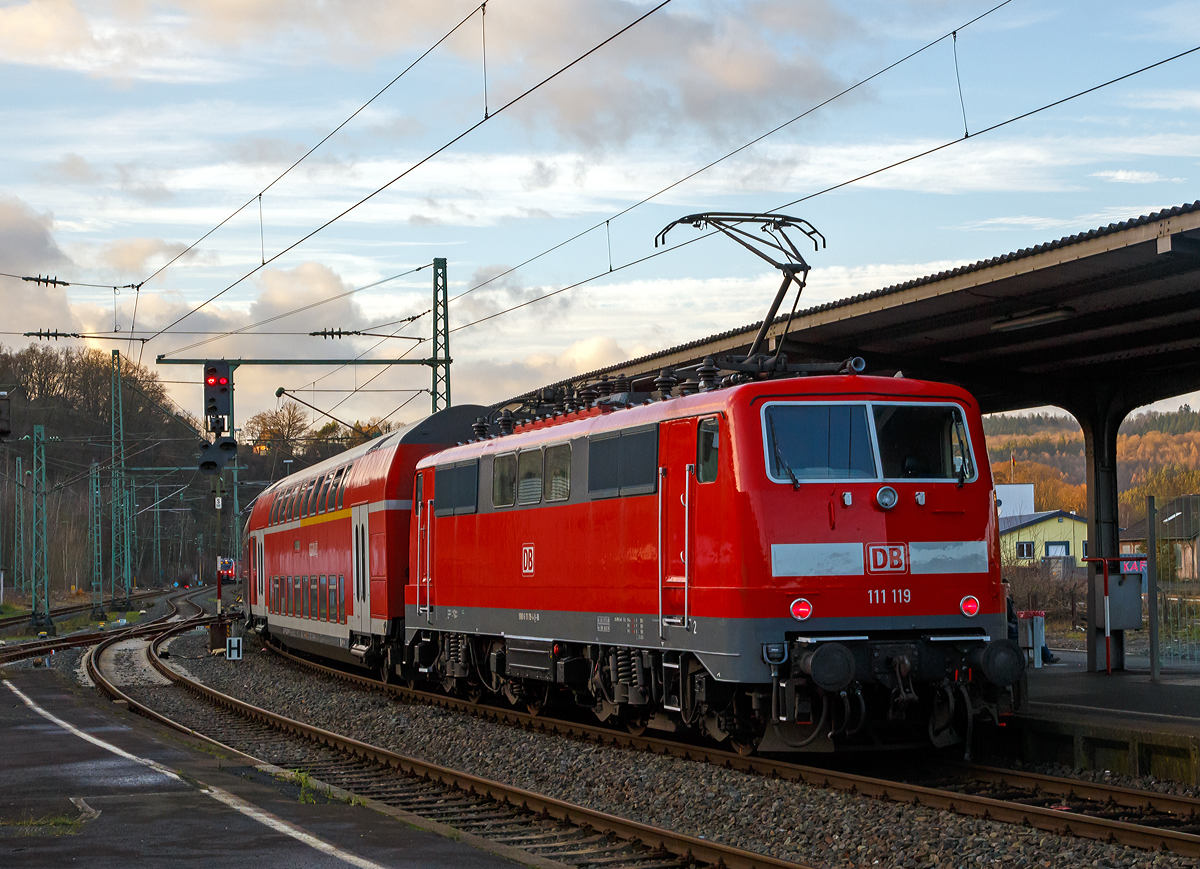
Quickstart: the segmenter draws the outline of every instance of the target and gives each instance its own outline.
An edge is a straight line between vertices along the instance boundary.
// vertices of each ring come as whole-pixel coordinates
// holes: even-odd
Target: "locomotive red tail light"
[[[979,612],[980,604],[976,597],[969,595],[963,598],[960,602],[960,608],[964,615],[970,617],[974,617]]]
[[[812,613],[812,604],[803,597],[792,602],[790,609],[792,617],[798,620],[806,620]]]

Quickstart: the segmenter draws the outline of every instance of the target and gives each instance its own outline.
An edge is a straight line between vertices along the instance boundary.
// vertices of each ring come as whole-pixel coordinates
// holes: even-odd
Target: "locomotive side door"
[[[690,597],[693,575],[694,529],[694,503],[696,484],[696,421],[692,419],[664,423],[662,427],[662,443],[659,472],[659,562],[660,636],[665,637],[670,629],[690,629]]]
[[[352,506],[352,579],[353,613],[347,618],[351,632],[369,634],[371,629],[370,616],[370,570],[368,512],[370,504]]]

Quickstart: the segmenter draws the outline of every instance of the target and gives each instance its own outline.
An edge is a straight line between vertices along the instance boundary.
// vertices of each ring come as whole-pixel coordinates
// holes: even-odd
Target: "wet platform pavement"
[[[10,671],[0,686],[0,867],[172,865],[227,869],[289,867],[473,867],[488,869],[518,865],[504,858],[414,827],[362,805],[350,805],[316,796],[315,804],[299,802],[299,787],[258,770],[243,759],[223,758],[197,748],[191,740],[107,703],[93,693],[47,670]],[[56,723],[30,706],[24,697],[60,721]]]

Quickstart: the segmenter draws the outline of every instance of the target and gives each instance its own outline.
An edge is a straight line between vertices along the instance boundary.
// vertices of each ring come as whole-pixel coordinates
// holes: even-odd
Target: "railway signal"
[[[200,441],[201,457],[198,470],[206,474],[219,474],[228,463],[232,462],[236,463],[238,445],[236,440],[228,435],[222,435],[213,442]]]
[[[221,360],[214,360],[204,363],[204,413],[209,431],[218,434],[227,431],[227,420],[231,413],[231,399],[233,386],[231,376],[231,368],[228,362]]]

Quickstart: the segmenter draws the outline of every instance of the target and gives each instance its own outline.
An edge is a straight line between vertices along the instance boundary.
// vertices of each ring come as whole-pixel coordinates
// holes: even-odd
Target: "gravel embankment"
[[[204,656],[207,638],[195,632],[171,642],[172,660],[217,689],[282,714],[408,755],[636,820],[726,842],[746,849],[824,867],[936,867],[990,864],[1017,867],[1200,867],[1198,861],[1091,841],[1061,837],[1033,830],[760,777],[675,758],[651,756],[488,723],[458,713],[404,702],[307,672],[275,657],[251,637],[244,646],[244,659],[237,663]]]

